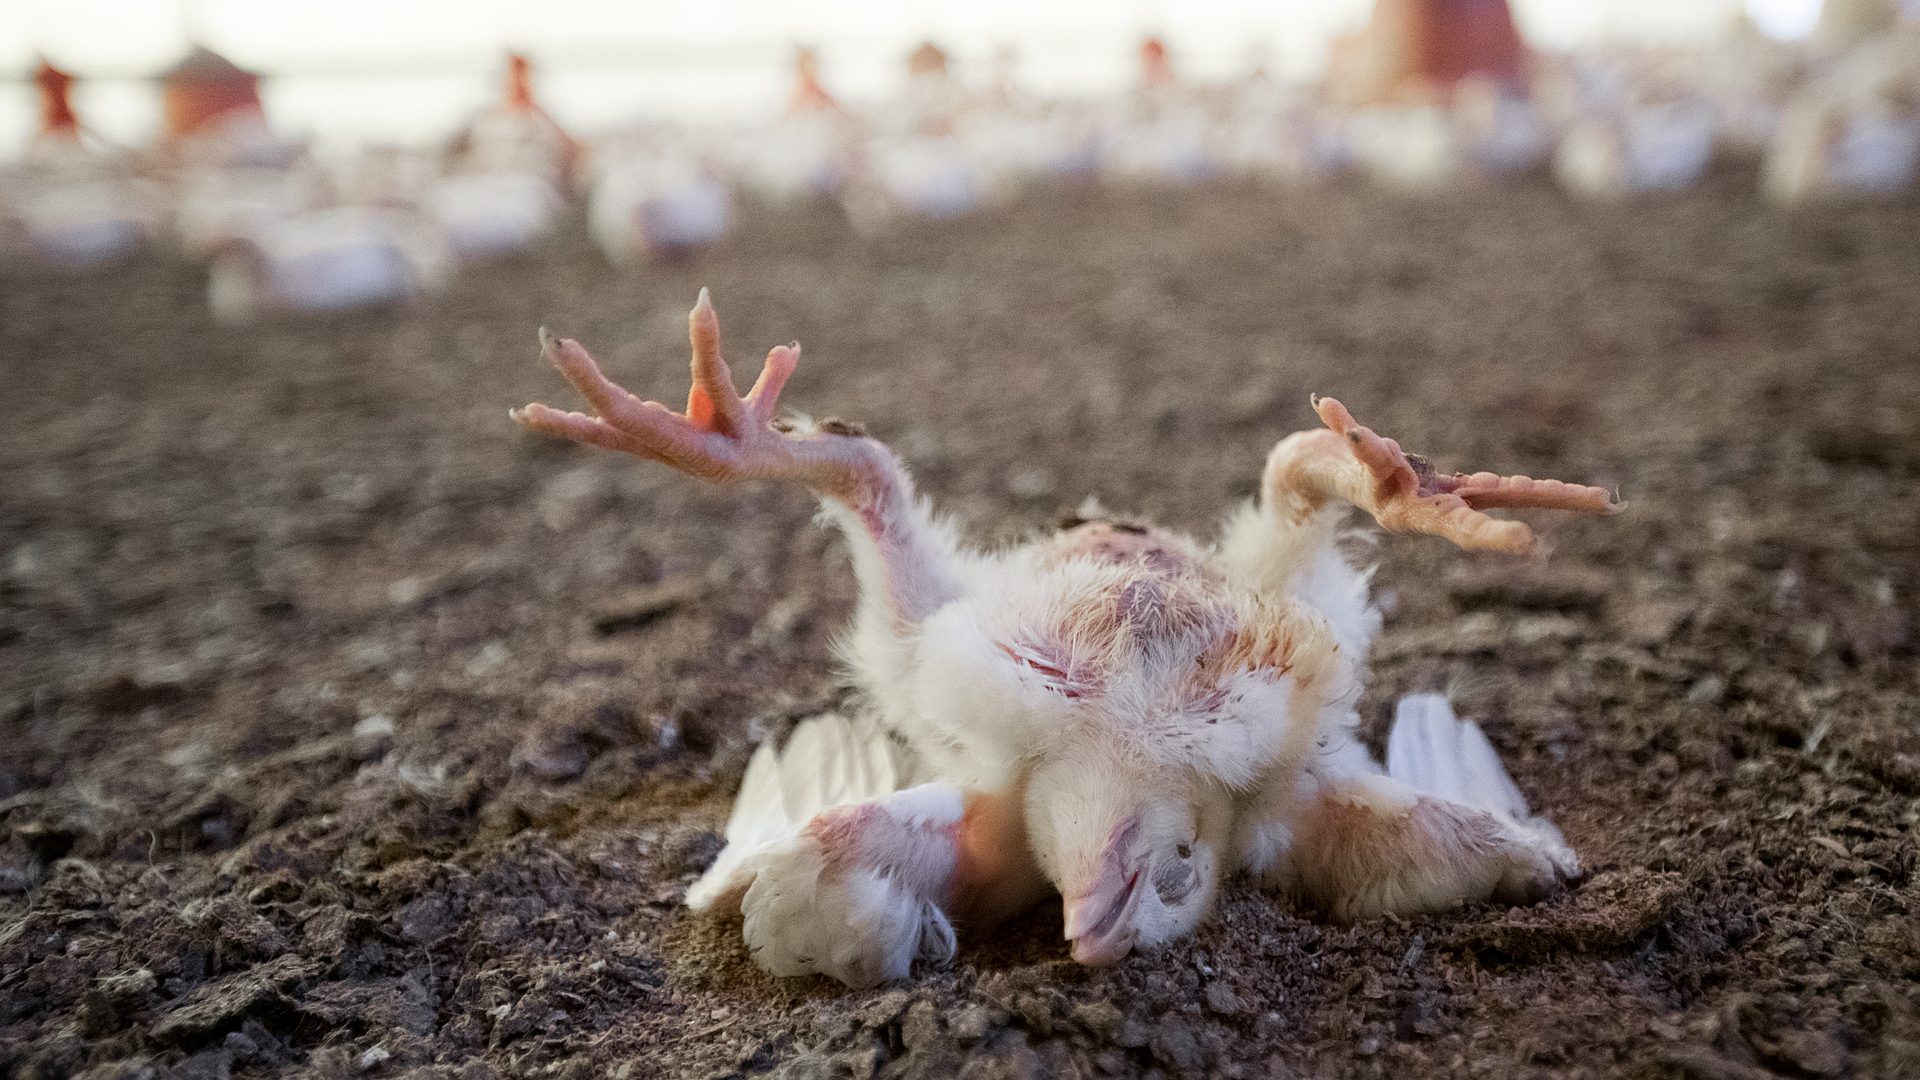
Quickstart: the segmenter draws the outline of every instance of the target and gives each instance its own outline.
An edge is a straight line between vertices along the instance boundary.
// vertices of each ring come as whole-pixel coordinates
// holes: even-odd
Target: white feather
[[[773,840],[784,834],[789,824],[781,797],[780,757],[771,743],[763,743],[752,756],[740,791],[730,814],[724,835],[729,846],[749,847]]]
[[[665,255],[699,248],[720,241],[732,226],[733,206],[729,190],[716,176],[695,161],[643,155],[608,164],[590,191],[588,202],[588,225],[597,244],[609,259],[622,264],[646,255]]]
[[[1529,816],[1527,802],[1501,763],[1496,752],[1478,725],[1457,718],[1445,696],[1438,694],[1416,694],[1403,697],[1397,705],[1395,722],[1388,738],[1387,774],[1418,790],[1521,822]]]
[[[1525,798],[1501,762],[1495,749],[1477,724],[1457,718],[1446,698],[1438,693],[1403,697],[1397,708],[1395,724],[1388,738],[1388,774],[1413,788],[1492,815],[1514,827],[1514,834],[1548,858],[1565,875],[1576,873],[1579,863],[1558,827],[1544,817],[1533,816]]]
[[[822,810],[884,797],[895,792],[899,772],[894,761],[894,748],[884,732],[858,727],[840,714],[824,714],[801,722],[779,752],[765,742],[754,752],[725,828],[726,846],[714,863],[687,891],[687,904],[701,911],[740,886],[735,877],[757,856],[794,837]]]

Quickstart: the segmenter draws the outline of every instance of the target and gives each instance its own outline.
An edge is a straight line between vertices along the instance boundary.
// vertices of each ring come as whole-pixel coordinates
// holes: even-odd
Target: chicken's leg
[[[1258,505],[1246,505],[1227,524],[1217,550],[1218,566],[1246,587],[1270,598],[1302,601],[1326,617],[1350,662],[1359,664],[1379,627],[1379,616],[1368,600],[1367,575],[1342,556],[1335,543],[1350,506],[1359,506],[1389,530],[1431,533],[1470,549],[1522,552],[1532,546],[1532,533],[1524,523],[1489,518],[1484,509],[1531,507],[1610,512],[1619,508],[1604,489],[1491,473],[1438,475],[1426,461],[1356,423],[1344,407],[1331,398],[1315,398],[1314,408],[1328,427],[1291,435],[1277,443],[1266,463]]]
[[[537,403],[511,412],[514,419],[532,429],[660,462],[687,474],[723,484],[758,478],[799,482],[816,492],[848,533],[862,585],[861,620],[883,631],[908,628],[956,594],[954,540],[915,495],[907,473],[889,449],[853,426],[831,420],[799,427],[777,420],[779,395],[800,357],[797,343],[772,349],[756,383],[744,397],[738,393],[720,349],[718,321],[705,288],[690,315],[692,383],[685,414],[638,397],[608,379],[580,344],[541,331],[542,352],[592,406],[593,415],[562,411]]]
[[[1508,903],[1531,903],[1547,897],[1578,872],[1578,860],[1551,823],[1534,816],[1477,726],[1459,721],[1440,695],[1413,695],[1401,701],[1390,741],[1388,771],[1384,776],[1357,743],[1330,746],[1310,768],[1281,814],[1249,823],[1248,865],[1264,886],[1344,922],[1384,913],[1407,914],[1444,910],[1464,903],[1492,899]]]
[[[1439,474],[1425,458],[1404,452],[1396,442],[1358,424],[1337,399],[1316,397],[1312,403],[1327,429],[1292,434],[1277,445],[1268,460],[1262,486],[1263,502],[1275,513],[1294,523],[1305,522],[1338,499],[1364,509],[1389,531],[1426,533],[1443,537],[1466,549],[1524,553],[1532,547],[1533,533],[1524,523],[1494,519],[1483,512],[1495,508],[1540,508],[1612,513],[1620,508],[1606,489],[1497,473]]]

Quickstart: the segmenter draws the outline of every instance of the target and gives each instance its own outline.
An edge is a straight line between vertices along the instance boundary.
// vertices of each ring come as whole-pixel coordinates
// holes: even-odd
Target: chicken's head
[[[1077,558],[1047,569],[1046,578],[996,596],[1001,608],[954,602],[923,623],[906,707],[943,756],[939,769],[993,791],[1019,785],[1030,853],[1064,900],[1067,936],[1080,963],[1105,964],[1190,933],[1209,913],[1222,875],[1233,869],[1229,845],[1235,792],[1249,790],[1288,753],[1287,682],[1256,665],[1267,638],[1239,630],[1243,621],[1208,580],[1180,569],[1180,552],[1151,549],[1121,563]],[[1129,555],[1128,538],[1094,537]]]
[[[1030,774],[1026,790],[1027,827],[1034,856],[1063,895],[1066,935],[1076,961],[1094,966],[1115,963],[1136,948],[1149,948],[1191,933],[1209,914],[1225,864],[1231,809],[1227,790],[1192,771],[1133,759],[1111,747],[1068,744],[1038,764]]]

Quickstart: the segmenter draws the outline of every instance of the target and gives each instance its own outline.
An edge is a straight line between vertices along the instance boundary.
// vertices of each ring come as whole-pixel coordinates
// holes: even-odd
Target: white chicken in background
[[[928,135],[913,134],[895,138],[878,138],[863,145],[858,153],[855,180],[842,191],[842,202],[850,222],[862,232],[880,231],[903,218],[937,220],[959,217],[983,207],[994,191],[987,167],[970,152],[967,143],[954,134]]]
[[[1316,180],[1339,174],[1349,163],[1344,139],[1305,89],[1281,86],[1261,71],[1257,71],[1232,93],[1225,115],[1216,128],[1216,157],[1222,168],[1229,173],[1252,178],[1284,181]]]
[[[283,169],[291,167],[308,152],[306,140],[284,136],[274,130],[262,114],[236,113],[207,123],[193,133],[173,139],[167,147],[167,156],[174,165],[189,169]]]
[[[388,187],[372,199],[373,204],[415,209],[440,229],[451,253],[458,258],[483,259],[526,251],[550,234],[558,224],[579,159],[576,141],[535,99],[531,61],[521,53],[509,52],[502,96],[463,127],[444,154],[444,170],[371,172],[365,179]]]
[[[483,259],[525,252],[553,233],[566,204],[561,192],[550,179],[527,171],[461,172],[435,180],[421,196],[421,209],[443,234],[451,254],[461,259]]]
[[[907,80],[898,106],[896,131],[912,134],[933,135],[949,134],[964,115],[978,106],[977,96],[961,83],[952,70],[951,59],[947,52],[931,41],[924,41],[907,56]]]
[[[1437,98],[1424,103],[1367,106],[1352,113],[1347,122],[1347,134],[1355,166],[1378,183],[1411,190],[1436,190],[1456,184],[1505,179],[1541,165],[1552,150],[1551,136],[1541,110],[1532,100],[1498,83],[1469,77],[1459,81],[1450,102]]]
[[[1017,79],[1018,55],[1011,46],[996,49],[989,86],[958,127],[965,153],[982,167],[987,188],[996,196],[1038,185],[1084,182],[1097,176],[1101,146],[1100,121],[1093,110],[1077,103],[1045,100],[1023,91]]]
[[[1844,55],[1830,69],[1795,92],[1768,150],[1763,173],[1763,190],[1776,203],[1790,204],[1821,198],[1885,195],[1910,188],[1920,171],[1920,30],[1909,30],[1872,39]]]
[[[439,229],[451,254],[461,259],[484,259],[528,250],[552,233],[566,207],[566,197],[547,173],[533,170],[467,171],[443,172],[444,155],[430,149],[392,146],[355,147],[334,171],[332,186],[337,204],[416,213]]]
[[[1718,42],[1690,57],[1698,73],[1698,87],[1718,114],[1720,145],[1741,155],[1761,153],[1774,136],[1792,91],[1802,78],[1802,51],[1764,34],[1744,10]]]
[[[266,316],[331,312],[404,302],[437,290],[446,281],[449,259],[441,234],[416,216],[397,211],[352,207],[318,210],[261,225],[211,254],[208,294],[211,311],[218,322],[234,324],[251,322]]]
[[[853,120],[840,113],[812,113],[789,116],[746,130],[735,140],[734,170],[745,190],[778,205],[832,197],[846,185],[856,168],[859,136]]]
[[[1605,199],[1645,193],[1681,190],[1700,181],[1711,161],[1718,133],[1715,109],[1703,100],[1687,99],[1654,104],[1630,105],[1615,109],[1596,109],[1574,122],[1563,137],[1554,159],[1555,175],[1565,189],[1580,196]]]
[[[1116,101],[1108,116],[1101,149],[1101,173],[1110,180],[1181,185],[1197,183],[1220,174],[1222,166],[1216,155],[1215,108],[1206,96],[1177,76],[1165,43],[1151,36],[1139,46],[1137,82],[1131,93]]]
[[[716,171],[689,153],[658,150],[610,158],[599,170],[588,195],[587,213],[589,230],[597,246],[611,262],[623,265],[646,259],[668,260],[684,258],[725,239],[734,218],[733,195]]]
[[[757,751],[727,827],[729,847],[687,895],[695,909],[739,908],[749,954],[774,975],[824,974],[856,987],[905,976],[915,958],[950,959],[957,925],[979,929],[1057,892],[1075,959],[1101,965],[1189,934],[1210,912],[1219,882],[1244,867],[1269,888],[1338,919],[1438,910],[1468,901],[1533,901],[1553,892],[1578,864],[1554,828],[1532,816],[1478,729],[1458,722],[1440,698],[1405,701],[1384,771],[1353,737],[1364,657],[1381,619],[1367,597],[1367,577],[1336,546],[1349,506],[1363,507],[1390,530],[1437,534],[1467,548],[1521,553],[1533,543],[1528,526],[1486,516],[1489,506],[1616,510],[1606,490],[1490,474],[1445,474],[1360,425],[1332,399],[1314,402],[1327,428],[1286,437],[1270,454],[1257,503],[1240,509],[1211,547],[1154,526],[1095,520],[1009,552],[971,552],[918,496],[896,455],[849,423],[780,420],[779,397],[799,358],[797,345],[772,349],[753,388],[741,397],[719,350],[719,323],[704,291],[690,318],[693,381],[685,415],[637,397],[607,379],[580,345],[542,333],[543,352],[592,406],[592,415],[530,405],[512,415],[528,428],[664,463],[707,481],[784,480],[810,488],[848,539],[860,591],[842,653],[867,710],[857,719],[823,718],[800,725],[784,752]]]
[[[1404,189],[1433,189],[1450,185],[1458,179],[1462,165],[1460,150],[1443,108],[1436,103],[1417,106],[1371,106],[1355,110],[1345,118],[1345,134],[1356,168],[1377,183]]]
[[[945,219],[977,210],[997,192],[988,168],[972,154],[962,134],[980,105],[952,74],[948,54],[931,42],[924,42],[908,56],[908,81],[893,123],[874,132],[856,150],[853,175],[840,196],[849,221],[860,231],[877,232],[904,218]]]
[[[315,158],[324,164],[325,187],[332,200],[344,205],[400,209],[416,206],[420,194],[444,174],[444,153],[437,147],[380,143],[347,142],[316,147]]]
[[[570,133],[539,103],[533,85],[533,66],[529,57],[519,52],[508,52],[501,98],[477,114],[455,137],[448,152],[448,165],[451,172],[504,173],[526,173],[543,179],[558,190],[565,190],[573,180],[580,147]]]
[[[981,165],[985,188],[994,196],[1030,187],[1081,183],[1093,179],[1098,173],[1103,146],[1099,118],[1088,109],[1064,103],[1050,104],[1021,100],[972,116],[960,132],[965,154]]]
[[[833,196],[846,184],[854,169],[860,125],[827,90],[821,77],[819,56],[812,49],[800,48],[794,54],[794,85],[785,111],[774,123],[750,129],[733,142],[740,148],[734,159],[735,170],[746,190],[777,203],[790,203]]]
[[[1503,81],[1469,75],[1455,83],[1450,117],[1469,167],[1481,177],[1496,178],[1512,176],[1542,166],[1552,151],[1553,139],[1542,109],[1528,96]]]
[[[1121,103],[1110,115],[1101,143],[1101,172],[1106,179],[1126,183],[1186,185],[1202,182],[1220,174],[1223,167],[1216,154],[1213,112],[1204,101],[1159,101],[1147,107],[1138,102]]]
[[[70,101],[74,77],[43,59],[34,75],[40,108],[40,124],[26,148],[22,164],[0,182],[0,242],[42,261],[66,267],[94,267],[131,255],[151,239],[164,213],[161,191],[151,182],[132,175],[129,161],[84,128]]]
[[[96,267],[126,258],[143,249],[158,231],[166,212],[162,191],[148,180],[65,168],[58,171],[28,171],[9,179],[0,200],[0,221],[13,246],[48,264],[73,268]]]
[[[205,261],[220,249],[283,222],[319,208],[332,197],[331,185],[316,167],[305,165],[291,169],[263,168],[192,169],[182,171],[176,180],[172,227],[175,243],[190,260]]]

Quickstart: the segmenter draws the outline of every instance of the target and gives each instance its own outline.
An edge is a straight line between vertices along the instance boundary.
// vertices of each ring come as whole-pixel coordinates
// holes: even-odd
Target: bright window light
[[[1746,0],[1746,7],[1755,25],[1767,35],[1780,41],[1806,36],[1816,26],[1823,0]]]

